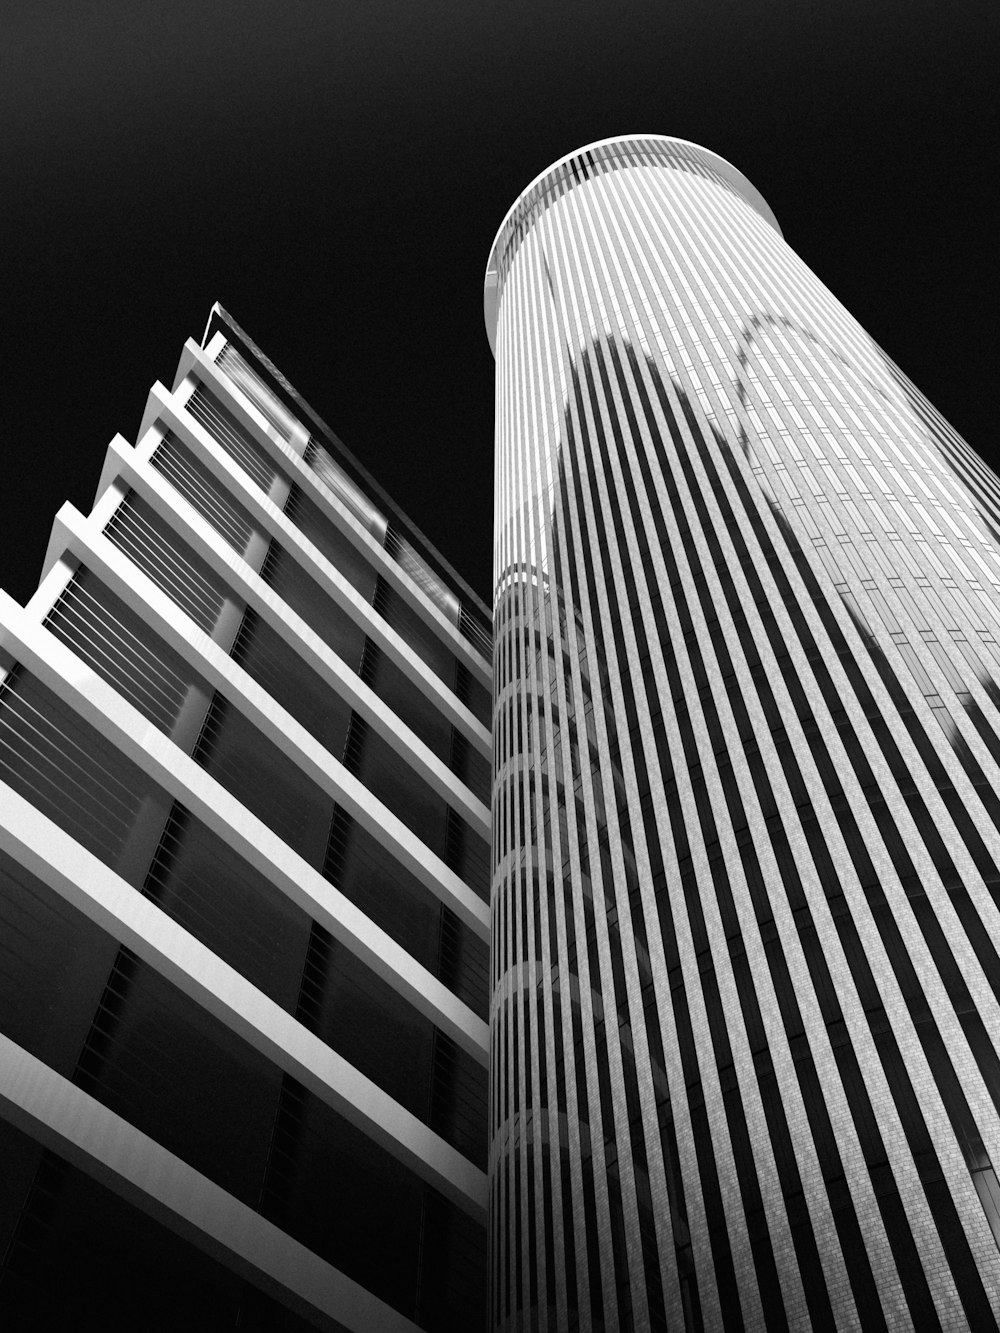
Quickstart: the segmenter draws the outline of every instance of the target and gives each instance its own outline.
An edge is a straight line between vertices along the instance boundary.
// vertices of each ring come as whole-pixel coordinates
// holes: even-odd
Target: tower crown
[[[569,189],[602,172],[630,167],[664,165],[697,173],[723,184],[741,196],[781,235],[777,219],[761,194],[739,170],[719,155],[692,142],[670,136],[631,134],[596,141],[562,157],[539,174],[519,195],[506,214],[492,243],[484,281],[484,317],[491,348],[494,352],[498,302],[507,268],[522,239],[551,201]]]

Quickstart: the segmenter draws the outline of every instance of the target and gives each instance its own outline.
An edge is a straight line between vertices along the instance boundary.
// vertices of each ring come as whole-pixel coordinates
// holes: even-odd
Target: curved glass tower
[[[666,136],[631,136],[597,143],[554,164],[521,194],[497,234],[486,277],[486,319],[496,358],[495,716],[491,1134],[491,1325],[492,1329],[994,1328],[1000,1304],[1000,1058],[1000,684],[1000,484],[784,241],[766,202],[741,174],[710,151]]]

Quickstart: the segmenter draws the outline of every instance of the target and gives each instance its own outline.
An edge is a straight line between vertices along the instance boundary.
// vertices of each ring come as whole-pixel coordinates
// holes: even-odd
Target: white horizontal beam
[[[368,636],[445,717],[488,757],[491,752],[491,733],[371,605],[278,508],[259,493],[245,474],[194,420],[175,411],[168,403],[162,403],[160,416],[166,426],[194,448],[195,455],[222,481],[228,491],[251,512],[264,532],[276,537],[343,613]],[[116,460],[116,474],[136,491],[189,542],[202,558],[247,600],[252,600],[254,586],[264,582],[148,460],[162,436],[156,429],[141,440],[135,450],[127,449],[117,437],[108,447],[108,460]]]
[[[8,1039],[0,1033],[0,1115],[11,1124],[221,1263],[331,1333],[347,1328],[352,1333],[419,1333],[418,1326],[321,1258]]]
[[[485,1218],[486,1182],[484,1173],[417,1118],[130,885],[7,784],[0,782],[0,805],[5,815],[0,830],[0,848],[115,940],[122,943],[209,1014],[384,1149],[474,1217]]]
[[[60,533],[63,549],[100,578],[213,687],[218,689],[294,762],[339,801],[345,797],[341,777],[350,776],[340,761],[323,747],[200,628],[96,526],[69,505],[61,507],[53,530]],[[318,673],[333,693],[357,710],[427,786],[452,806],[489,845],[491,817],[485,805],[395,716],[359,678],[327,649],[336,671]],[[400,822],[376,804],[372,826],[382,832]],[[451,874],[441,862],[440,873]],[[434,853],[423,851],[424,862]]]
[[[0,592],[0,646],[31,671],[86,721],[220,837],[223,842],[262,873],[275,887],[326,929],[409,1002],[472,1055],[485,1063],[488,1049],[487,1025],[331,883],[258,819],[45,628],[30,618],[7,594]],[[477,923],[486,910],[477,898]]]
[[[282,440],[239,388],[198,345],[189,339],[185,344],[175,381],[175,395],[180,385],[182,368],[206,384],[268,453],[302,488],[333,523],[370,562],[385,579],[396,587],[419,613],[422,619],[487,687],[491,687],[491,665],[426,596],[419,586],[357,520],[343,504],[322,485],[315,473],[290,444]],[[150,422],[148,407],[143,426]],[[175,397],[175,406],[182,406]]]

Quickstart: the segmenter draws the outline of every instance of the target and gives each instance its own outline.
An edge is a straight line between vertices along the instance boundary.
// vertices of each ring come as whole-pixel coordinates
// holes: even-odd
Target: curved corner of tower
[[[736,167],[716,153],[690,141],[660,134],[629,134],[595,141],[562,157],[541,172],[517,197],[502,221],[491,246],[484,282],[484,318],[491,351],[496,354],[496,332],[499,298],[499,257],[506,230],[517,219],[518,211],[528,204],[537,202],[562,175],[571,183],[580,183],[589,177],[595,169],[594,156],[609,164],[642,165],[638,153],[649,154],[668,144],[676,157],[698,160],[732,188],[782,236],[781,229],[774,214],[762,195]]]
[[[485,324],[491,350],[495,356],[496,349],[495,342],[498,307],[498,285],[494,243],[484,281],[484,294],[483,299]]]

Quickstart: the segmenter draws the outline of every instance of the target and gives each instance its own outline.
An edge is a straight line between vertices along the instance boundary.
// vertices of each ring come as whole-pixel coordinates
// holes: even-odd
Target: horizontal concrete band
[[[302,1315],[335,1333],[347,1328],[353,1333],[419,1333],[417,1326],[321,1258],[0,1034],[0,1116],[241,1276],[249,1279]]]
[[[307,862],[242,805],[40,624],[0,591],[0,645],[59,694],[68,705],[200,819],[230,847],[264,874],[280,891],[355,953],[361,960],[470,1054],[485,1062],[488,1046],[487,1025]],[[474,916],[463,896],[463,918],[485,938],[488,932],[488,912],[477,898]]]
[[[199,627],[101,532],[100,527],[66,504],[55,519],[63,551],[94,572],[213,687],[218,689],[286,755],[338,800],[347,799],[345,785],[363,788],[336,757],[320,745],[299,722],[290,715]],[[343,688],[330,687],[353,707],[355,700],[364,705],[363,713],[374,730],[407,760],[433,791],[451,805],[488,844],[490,836],[489,812],[422,742],[390,713],[358,676],[334,658]],[[369,795],[378,829],[399,847],[401,862],[416,847],[421,865],[433,878],[432,889],[455,880],[454,890],[459,897],[468,895],[474,915],[481,900],[374,797]],[[324,683],[329,683],[330,672],[324,672]]]
[[[277,463],[309,496],[329,519],[372,564],[388,583],[399,591],[445,644],[488,687],[491,679],[491,666],[444,616],[406,572],[322,483],[293,447],[280,438],[238,388],[194,342],[189,339],[185,346],[181,364],[188,362],[187,374],[202,382],[225,401],[225,405]],[[182,408],[187,395],[181,389],[170,394],[163,385],[157,383],[152,390],[143,425],[151,424],[152,403],[172,402],[178,408]]]
[[[227,310],[218,302],[214,302],[199,345],[210,359],[217,360],[227,343],[234,341],[247,362],[279,385],[293,406],[287,409],[301,423],[307,423],[310,434],[332,449],[336,461],[345,463],[371,503],[383,511],[388,520],[394,516],[407,524],[416,540],[432,557],[441,570],[450,589],[488,618],[491,613],[481,595],[475,591],[426,535],[413,524],[412,515],[406,514],[342,440],[286,378]],[[175,377],[175,386],[183,375]]]
[[[224,484],[231,494],[256,517],[264,531],[276,536],[343,613],[366,634],[449,721],[487,758],[491,752],[491,733],[399,635],[276,507],[253,487],[242,471],[197,423],[165,407],[162,424],[193,445],[193,452]],[[113,483],[119,478],[146,500],[230,586],[253,605],[267,585],[218,533],[148,461],[161,439],[161,428],[148,433],[134,450],[118,435],[109,445],[105,468]],[[47,565],[60,555],[50,543]],[[284,615],[293,614],[282,602]]]
[[[0,828],[0,847],[59,897],[129,949],[204,1010],[447,1197],[477,1219],[485,1215],[486,1177],[471,1162],[212,952],[6,784],[0,782],[0,805],[6,816]]]

